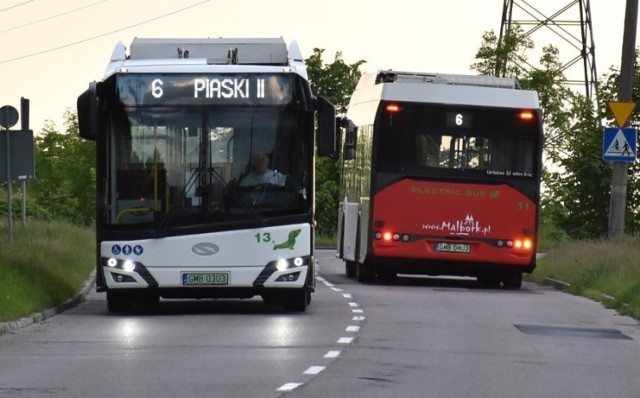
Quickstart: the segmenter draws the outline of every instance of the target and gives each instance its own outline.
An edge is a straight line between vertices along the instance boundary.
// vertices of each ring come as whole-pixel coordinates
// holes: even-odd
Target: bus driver
[[[264,153],[257,153],[252,156],[250,162],[251,171],[248,174],[241,178],[239,185],[242,186],[254,186],[262,184],[271,184],[280,186],[284,186],[287,177],[277,171],[269,169],[269,157]]]

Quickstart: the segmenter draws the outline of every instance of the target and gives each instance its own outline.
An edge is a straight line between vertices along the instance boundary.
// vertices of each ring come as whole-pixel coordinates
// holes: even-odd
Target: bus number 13
[[[259,243],[270,242],[271,240],[271,234],[268,232],[264,232],[266,233],[258,233],[253,236],[256,238],[256,242]]]

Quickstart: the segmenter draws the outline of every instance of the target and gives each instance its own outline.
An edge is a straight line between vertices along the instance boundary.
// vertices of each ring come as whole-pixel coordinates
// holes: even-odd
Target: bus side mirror
[[[336,112],[335,107],[329,100],[324,97],[317,97],[318,126],[317,143],[319,156],[335,156],[336,152]]]
[[[91,82],[87,90],[78,97],[77,102],[78,120],[79,134],[82,138],[94,141],[96,140],[98,135],[97,110],[98,105],[97,94],[97,83]]]

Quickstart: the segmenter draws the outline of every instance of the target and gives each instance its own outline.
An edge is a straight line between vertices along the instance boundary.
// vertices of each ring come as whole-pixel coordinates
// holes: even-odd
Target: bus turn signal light
[[[390,113],[396,113],[400,111],[401,110],[399,105],[395,104],[388,104],[386,107],[386,111]]]
[[[517,239],[513,241],[513,246],[515,249],[522,250],[526,250],[528,251],[532,249],[533,245],[531,240],[529,239]]]
[[[523,110],[525,111],[521,111],[518,115],[520,119],[526,121],[533,120],[534,118],[534,114],[533,112],[528,110]]]
[[[525,238],[524,239],[504,240],[498,240],[496,243],[498,247],[503,248],[503,247],[529,251],[533,248],[533,240]]]

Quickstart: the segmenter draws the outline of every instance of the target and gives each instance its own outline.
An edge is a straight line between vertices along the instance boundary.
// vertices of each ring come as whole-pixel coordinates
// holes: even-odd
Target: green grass
[[[0,286],[0,322],[19,319],[62,303],[78,292],[94,268],[95,260],[95,242],[93,229],[80,227],[57,221],[49,222],[34,220],[28,220],[26,227],[19,223],[14,223],[13,240],[9,241],[6,221],[0,221]]]
[[[601,302],[607,307],[615,309],[621,313],[640,319],[640,238],[625,237],[615,240],[568,241],[548,250],[545,256],[538,260],[538,266],[534,272],[528,279],[544,284],[545,278],[552,278],[570,284],[568,291],[574,294],[588,297]]]
[[[315,245],[318,247],[336,247],[336,236],[332,236],[316,235],[315,241]]]

